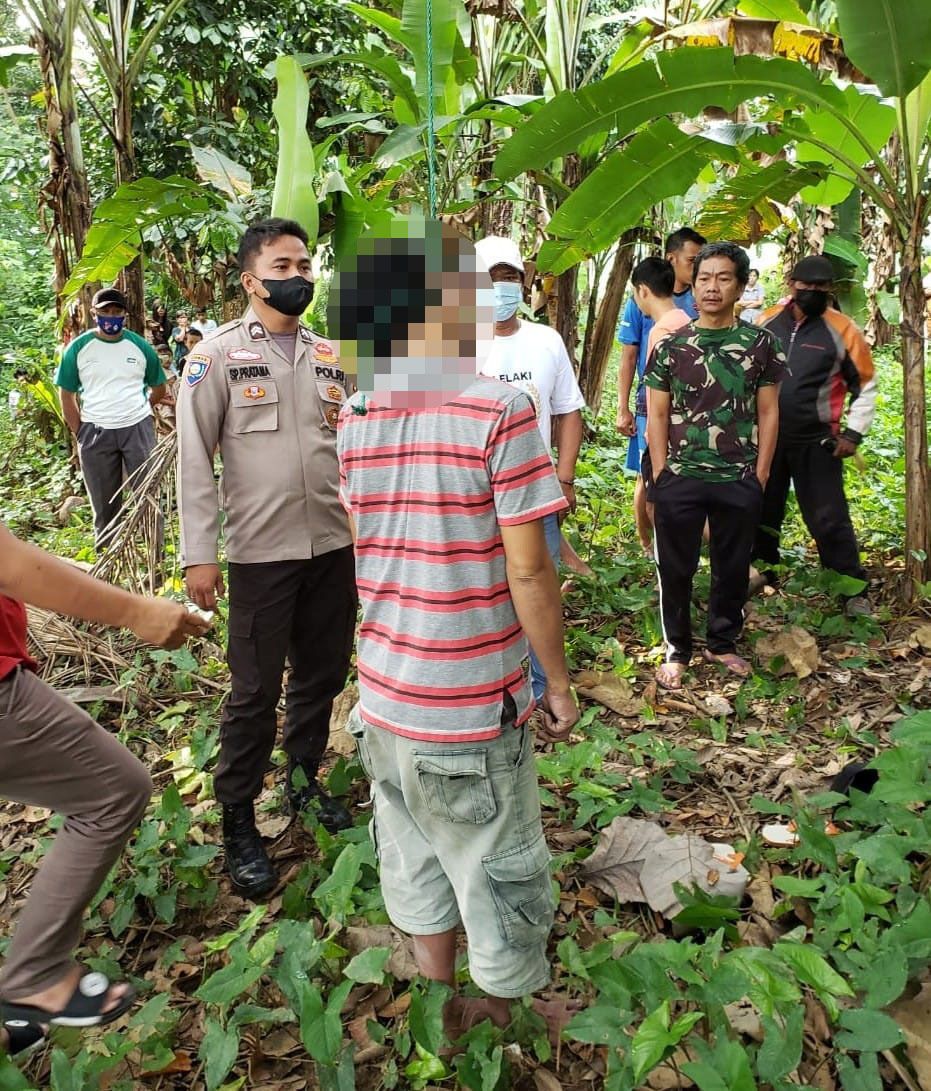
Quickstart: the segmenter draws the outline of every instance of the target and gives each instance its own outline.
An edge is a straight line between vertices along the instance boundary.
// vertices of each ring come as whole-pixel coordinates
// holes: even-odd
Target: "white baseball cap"
[[[517,244],[509,238],[498,236],[489,236],[475,243],[476,252],[489,271],[496,265],[505,264],[523,273],[525,270],[523,261]]]

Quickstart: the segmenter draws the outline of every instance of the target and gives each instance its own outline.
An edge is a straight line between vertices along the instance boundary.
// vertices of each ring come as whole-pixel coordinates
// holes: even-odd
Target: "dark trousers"
[[[77,435],[82,471],[94,515],[95,544],[98,551],[104,548],[118,528],[122,505],[121,495],[125,479],[130,477],[150,457],[156,441],[154,421],[150,415],[136,424],[125,428],[106,429],[88,422],[82,423]]]
[[[755,475],[732,483],[703,481],[663,471],[653,488],[655,543],[663,630],[667,648],[667,661],[689,663],[692,654],[691,611],[692,581],[699,562],[703,530],[707,519],[710,531],[711,588],[708,607],[707,648],[715,654],[733,652],[742,629],[752,546],[760,514],[762,489]]]
[[[286,658],[290,666],[282,744],[292,763],[298,763],[313,776],[326,748],[333,701],[345,685],[353,641],[357,605],[353,550],[348,546],[307,560],[229,565],[229,621],[228,660],[231,676],[231,693],[222,713],[220,753],[214,779],[216,799],[222,804],[245,803],[257,797],[276,738],[277,712]]]
[[[833,456],[832,452],[817,442],[800,444],[778,443],[764,497],[760,523],[754,547],[754,556],[767,564],[777,564],[780,558],[779,541],[791,482],[794,486],[800,510],[806,525],[816,542],[822,566],[859,579],[866,579],[866,574],[860,562],[858,547],[843,486],[843,460]]]

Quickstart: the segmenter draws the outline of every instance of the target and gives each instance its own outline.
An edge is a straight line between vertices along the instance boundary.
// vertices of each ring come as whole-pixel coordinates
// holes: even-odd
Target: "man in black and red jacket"
[[[778,336],[787,357],[788,373],[780,389],[779,438],[766,491],[753,555],[765,564],[779,562],[779,541],[790,483],[794,486],[801,513],[817,545],[822,566],[858,579],[866,580],[843,486],[843,460],[854,454],[873,420],[877,390],[871,353],[863,334],[851,319],[830,306],[833,272],[829,258],[814,254],[797,262],[788,281],[792,297],[785,303],[765,310],[757,322]],[[871,611],[865,595],[858,594],[847,599],[847,614],[867,614]]]

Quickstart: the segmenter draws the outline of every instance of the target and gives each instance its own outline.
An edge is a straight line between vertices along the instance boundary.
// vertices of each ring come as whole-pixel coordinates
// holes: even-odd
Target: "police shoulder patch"
[[[192,353],[187,356],[184,369],[184,377],[185,381],[189,387],[193,387],[199,384],[206,376],[208,372],[212,361],[210,357],[202,354]]]

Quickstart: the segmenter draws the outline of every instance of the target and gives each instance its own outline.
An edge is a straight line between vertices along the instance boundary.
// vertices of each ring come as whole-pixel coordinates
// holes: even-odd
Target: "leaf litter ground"
[[[736,844],[753,878],[737,927],[741,943],[769,947],[788,927],[774,916],[773,877],[796,870],[783,852],[764,849],[758,836],[763,819],[750,801],[756,795],[777,804],[825,790],[850,758],[870,759],[883,743],[887,729],[905,711],[929,706],[929,619],[921,610],[902,618],[881,581],[873,585],[880,621],[843,619],[829,596],[813,594],[805,573],[789,573],[786,590],[753,599],[748,611],[748,636],[768,653],[743,683],[706,664],[693,667],[683,691],[668,695],[654,686],[650,620],[642,611],[605,609],[602,579],[613,580],[617,571],[605,566],[593,580],[578,579],[565,598],[583,690],[584,726],[571,745],[539,750],[546,834],[556,859],[561,901],[553,937],[556,988],[585,996],[585,985],[555,954],[567,936],[582,951],[622,929],[653,938],[673,934],[667,921],[641,904],[616,905],[582,877],[579,861],[596,846],[599,830],[620,813],[656,819],[666,831]],[[110,932],[120,889],[140,877],[129,873],[137,853],[125,862],[105,898],[94,909],[84,954],[105,964],[117,961],[155,997],[166,997],[171,1019],[156,1024],[161,1066],[143,1078],[141,1069],[152,1062],[145,1026],[133,1029],[143,1046],[100,1079],[100,1086],[202,1087],[205,1005],[192,995],[223,961],[224,944],[215,941],[236,931],[253,906],[231,892],[215,859],[206,866],[214,878],[206,903],[196,906],[198,886],[182,886],[169,924],[154,909],[157,886],[132,898],[130,917],[115,938]],[[414,969],[407,944],[377,912],[377,894],[354,901],[336,940],[348,957],[378,946],[390,949],[387,977],[353,984],[342,1013],[346,1037],[354,1042],[357,1086],[382,1087],[392,1047],[371,1037],[370,1027],[403,1025],[411,999],[406,984]],[[217,690],[189,678],[183,695],[150,688],[129,717],[131,743],[156,770],[159,788],[175,783],[194,820],[186,833],[201,848],[218,843],[216,815],[191,756],[179,763],[170,709],[183,699],[186,724],[203,707],[202,723],[213,717]],[[254,1024],[239,1036],[233,1070],[252,1088],[316,1088],[319,1078],[279,988],[259,975],[247,994],[289,1022]],[[282,880],[262,917],[262,928],[292,915],[317,921],[316,934],[324,935],[319,904],[307,902],[306,861],[324,861],[326,835],[289,821],[280,812],[279,790],[271,773],[258,810]],[[0,852],[7,868],[0,895],[7,930],[50,834],[47,814],[36,808],[5,804],[0,811]],[[514,1085],[546,1089],[599,1086],[605,1066],[600,1046],[565,1040],[555,1056],[543,1065],[526,1050],[509,1052]],[[815,1087],[832,1087],[830,1032],[821,1005],[808,996],[805,1056],[800,1070]],[[691,1086],[689,1079],[668,1064],[654,1069],[644,1087]],[[639,561],[626,565],[620,587],[648,586],[650,569]],[[751,1041],[761,1030],[750,1005],[732,1024]],[[352,774],[345,735],[334,733],[338,775]],[[29,1067],[37,1086],[50,1079],[47,1056]],[[351,799],[364,809],[365,786],[357,779],[348,786]],[[887,1065],[883,1084],[896,1087],[899,1076]],[[348,712],[351,693],[336,707],[337,722]],[[83,1048],[92,1054],[102,1044],[89,1034]],[[110,652],[132,662],[133,650],[121,647]]]

